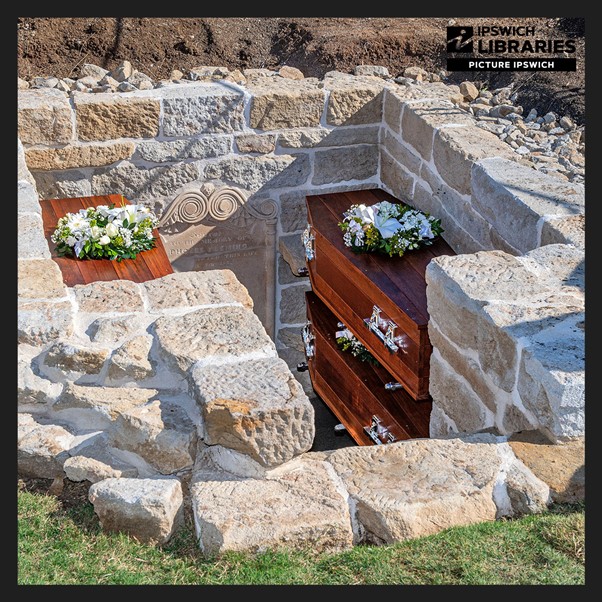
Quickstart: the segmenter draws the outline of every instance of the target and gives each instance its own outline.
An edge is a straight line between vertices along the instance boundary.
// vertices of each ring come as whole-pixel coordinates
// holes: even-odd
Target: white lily
[[[401,227],[400,222],[396,219],[384,216],[377,214],[375,217],[374,225],[384,239],[391,238]]]

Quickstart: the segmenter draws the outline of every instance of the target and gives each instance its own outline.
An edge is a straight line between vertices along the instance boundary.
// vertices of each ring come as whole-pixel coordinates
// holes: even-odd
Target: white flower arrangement
[[[402,256],[406,251],[417,249],[421,246],[432,244],[432,240],[443,232],[440,220],[401,203],[391,203],[387,201],[382,201],[373,205],[357,204],[352,205],[343,215],[343,221],[337,225],[343,230],[343,240],[346,246],[350,247],[356,252],[374,251],[388,254],[390,256]]]
[[[343,329],[335,332],[335,336],[337,344],[342,351],[350,352],[355,357],[362,361],[364,361],[375,365],[379,365],[378,361],[367,349],[353,334],[343,323],[339,322],[338,327]]]
[[[52,242],[56,243],[58,256],[73,255],[79,259],[107,259],[120,261],[124,259],[135,259],[138,253],[154,248],[155,242],[153,231],[158,225],[158,217],[146,207],[138,204],[127,204],[121,206],[103,205],[81,209],[76,213],[68,213],[58,220],[57,226],[51,237]]]

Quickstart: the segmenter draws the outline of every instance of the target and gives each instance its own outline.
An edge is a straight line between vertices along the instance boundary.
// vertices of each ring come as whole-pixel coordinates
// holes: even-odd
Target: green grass
[[[584,523],[585,519],[585,504],[556,506],[544,514],[450,529],[432,536],[387,546],[358,546],[342,553],[286,552],[268,552],[260,554],[227,553],[218,558],[206,559],[200,554],[192,530],[186,530],[162,548],[143,545],[122,534],[102,533],[92,505],[85,503],[65,511],[55,497],[18,490],[18,585],[79,585],[102,584],[143,585],[346,585],[351,584],[436,585],[531,585],[536,584],[585,585]]]

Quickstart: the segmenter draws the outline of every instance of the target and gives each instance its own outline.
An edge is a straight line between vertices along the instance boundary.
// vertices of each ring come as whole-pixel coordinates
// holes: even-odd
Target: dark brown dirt
[[[185,70],[202,65],[216,65],[231,68],[276,68],[285,64],[298,68],[307,76],[321,77],[329,70],[352,72],[357,64],[373,64],[386,66],[393,77],[400,75],[407,66],[419,66],[433,73],[446,67],[446,26],[452,21],[465,25],[491,25],[493,21],[502,25],[534,25],[541,39],[577,39],[578,72],[539,73],[452,73],[447,82],[458,83],[467,79],[492,89],[516,81],[519,94],[517,102],[528,110],[534,107],[541,113],[550,110],[569,115],[579,123],[585,123],[585,35],[583,18],[457,18],[335,18],[225,17],[219,18],[109,17],[23,17],[18,19],[18,76],[28,80],[35,76],[77,77],[81,64],[92,63],[111,70],[124,60],[129,60],[135,68],[155,79],[167,78],[172,69]]]

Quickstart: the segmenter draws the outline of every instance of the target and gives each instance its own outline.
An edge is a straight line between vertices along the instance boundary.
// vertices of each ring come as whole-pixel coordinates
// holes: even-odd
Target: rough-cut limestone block
[[[383,148],[380,157],[380,177],[382,182],[391,192],[396,197],[413,205],[414,177]]]
[[[41,199],[66,198],[92,196],[92,189],[89,174],[78,170],[67,170],[69,171],[51,172],[36,172],[35,177],[37,190]]]
[[[17,387],[18,399],[18,405],[45,404],[53,402],[62,391],[62,385],[59,383],[55,383],[40,376],[33,371],[32,366],[32,361],[39,353],[39,348],[28,346],[30,345],[18,345],[18,352],[17,373],[18,379]]]
[[[73,335],[74,321],[73,307],[70,301],[63,301],[47,302],[43,301],[25,302],[20,301],[18,305],[18,342],[36,345],[44,345],[60,337],[67,337]]]
[[[181,484],[177,478],[109,478],[94,484],[90,488],[88,497],[99,517],[101,526],[105,531],[124,532],[141,542],[161,544],[168,541],[183,521],[183,498]]]
[[[115,167],[103,168],[98,168],[92,177],[91,188],[93,195],[99,195],[112,194],[117,190],[127,198],[132,199],[154,201],[156,197],[167,196],[171,197],[178,189],[186,184],[198,180],[200,176],[199,167],[194,163],[179,163],[172,165],[148,168],[136,166],[128,162],[124,162]]]
[[[384,134],[383,145],[386,150],[391,156],[394,159],[415,175],[419,175],[422,162],[421,158],[406,146],[401,143],[396,136],[385,130]]]
[[[30,190],[33,186],[33,192],[37,200],[37,193],[35,193],[35,181],[25,161],[25,152],[21,141],[18,137],[17,160],[17,180],[19,191],[19,206],[21,211],[21,202],[22,186],[27,185]]]
[[[306,80],[297,81],[284,78],[277,78],[267,77],[248,82],[247,88],[252,95],[249,119],[250,128],[266,130],[318,126],[323,112],[325,97],[324,91],[318,87],[317,82]]]
[[[62,427],[54,424],[39,424],[30,420],[29,424],[19,427],[18,431],[17,452],[17,465],[19,475],[37,478],[52,478],[64,476],[63,463],[69,456],[68,451],[74,442],[74,435]]]
[[[167,309],[184,308],[188,309],[198,305],[207,305],[231,303],[239,303],[250,309],[253,307],[253,301],[249,295],[247,290],[238,280],[233,272],[228,269],[208,270],[194,272],[181,272],[168,275],[142,284],[146,294],[149,312],[157,312]]]
[[[126,379],[134,381],[143,380],[151,377],[155,374],[155,370],[149,359],[149,355],[153,340],[151,336],[147,334],[141,334],[127,341],[111,355],[108,365],[108,377],[113,380]]]
[[[448,127],[459,125],[474,125],[474,119],[467,113],[453,106],[451,102],[444,100],[427,100],[423,101],[411,102],[405,104],[401,119],[401,134],[404,140],[412,146],[421,156],[425,161],[430,161],[432,156],[433,140],[435,130],[443,126]]]
[[[41,216],[41,208],[40,206],[37,192],[35,188],[35,181],[31,177],[31,181],[22,179],[19,179],[17,185],[18,190],[17,193],[17,209],[18,213],[35,213]]]
[[[383,121],[394,133],[399,134],[401,130],[401,115],[405,98],[404,93],[389,89],[384,91]]]
[[[288,264],[291,271],[295,276],[299,276],[299,270],[306,268],[306,259],[304,247],[300,236],[295,234],[296,235],[282,236],[279,240],[279,250],[285,262]]]
[[[370,123],[379,123],[382,117],[383,89],[385,85],[382,79],[376,77],[358,76],[350,77],[329,78],[324,80],[324,87],[330,92],[327,105],[326,120],[329,125],[356,125]]]
[[[280,322],[283,324],[296,324],[305,323],[306,319],[305,292],[311,290],[311,284],[307,281],[295,286],[289,286],[281,290],[280,307]]]
[[[35,170],[58,170],[85,167],[93,167],[109,165],[121,160],[128,159],[134,154],[135,146],[133,142],[122,142],[118,143],[71,145],[61,148],[29,149],[25,152],[29,168]]]
[[[158,394],[157,390],[126,387],[109,387],[83,386],[72,383],[67,383],[61,396],[53,406],[53,411],[62,412],[64,416],[82,428],[107,428],[120,414],[128,411],[132,408],[145,405]]]
[[[585,215],[574,215],[572,216],[565,216],[558,218],[548,219],[543,222],[540,244],[541,246],[558,243],[565,244],[571,244],[579,248],[585,248]]]
[[[131,95],[123,95],[115,93],[107,93],[91,94],[74,92],[73,99],[76,113],[77,139],[84,141],[102,141],[123,138],[155,138],[159,132],[159,121],[161,110],[161,105],[158,99]]]
[[[264,154],[272,152],[275,150],[276,138],[276,134],[266,134],[262,135],[256,134],[240,134],[235,137],[235,143],[240,153],[260,153]]]
[[[158,163],[181,161],[189,159],[196,159],[215,158],[230,153],[232,146],[232,140],[230,136],[222,136],[216,135],[201,138],[164,141],[153,140],[149,141],[143,141],[137,144],[136,149],[136,156],[146,161]]]
[[[72,289],[80,312],[97,313],[119,312],[128,313],[135,311],[142,311],[144,307],[139,284],[128,280],[118,280],[114,281],[98,281],[83,285],[75,285]]]
[[[87,481],[94,483],[110,478],[130,477],[134,478],[138,476],[138,470],[133,466],[121,460],[110,452],[104,437],[97,437],[94,442],[79,449],[71,451],[72,456],[65,460],[63,467],[66,477],[75,482]]]
[[[81,375],[86,374],[91,375],[99,373],[110,353],[109,349],[103,348],[93,348],[87,347],[64,340],[58,340],[49,348],[44,356],[43,365],[49,367],[54,368],[62,372]]]
[[[295,187],[300,186],[306,182],[311,170],[311,166],[308,155],[301,153],[293,155],[263,156],[237,156],[206,164],[204,172],[204,180],[220,180],[237,185],[251,192],[255,192],[264,188]]]
[[[301,80],[305,77],[302,71],[294,67],[289,66],[285,65],[280,67],[278,71],[278,75],[282,77],[294,80]]]
[[[62,274],[56,262],[51,259],[24,259],[18,261],[18,297],[21,299],[53,299],[64,298],[66,295],[66,288],[63,282]]]
[[[31,145],[38,144],[62,144],[69,143],[73,138],[72,110],[69,101],[69,97],[61,91],[52,89],[27,89],[18,91],[18,137],[23,144]]]
[[[241,478],[224,471],[201,469],[195,472],[191,488],[192,504],[200,549],[204,555],[211,556],[228,551],[257,552],[273,549],[299,549],[335,552],[353,547],[353,534],[345,493],[325,462],[304,457],[285,466],[278,474],[266,479]]]
[[[278,330],[277,340],[282,346],[294,349],[302,353],[305,349],[302,337],[302,327],[300,326],[294,327],[282,328]]]
[[[324,128],[312,128],[288,130],[279,133],[278,142],[281,147],[288,148],[336,147],[337,146],[350,146],[358,144],[378,144],[378,126],[367,126],[363,127],[337,127],[331,130]]]
[[[314,172],[312,180],[313,185],[331,184],[343,181],[364,180],[375,176],[378,170],[379,148],[375,145],[353,145],[353,146],[321,150],[316,151],[314,159]]]
[[[197,134],[226,133],[242,130],[244,126],[244,96],[242,92],[228,85],[216,83],[201,83],[184,86],[171,87],[161,91],[163,99],[163,135],[170,137],[179,137]]]
[[[258,317],[248,308],[232,306],[208,308],[192,311],[182,316],[161,316],[154,324],[153,328],[159,350],[166,358],[168,362],[185,373],[198,360],[235,361],[251,354],[262,356],[276,356],[275,345],[267,334]]]
[[[277,357],[273,357],[219,366],[195,366],[191,372],[194,394],[200,407],[204,421],[205,443],[227,447],[248,455],[262,466],[273,467],[288,461],[295,456],[309,450],[313,442],[315,432],[313,407],[299,384],[292,375],[285,362]]]
[[[539,246],[540,220],[546,216],[564,216],[571,217],[585,213],[585,194],[583,185],[560,181],[541,172],[503,159],[485,159],[475,164],[472,171],[472,200],[475,207],[510,244],[523,253]]]
[[[314,127],[316,128],[304,128],[286,129],[279,132],[277,141],[280,146],[286,148],[311,148],[320,145],[321,141],[333,134],[334,130],[329,130],[325,128]]]
[[[176,404],[160,400],[154,400],[148,404],[133,407],[119,414],[110,431],[112,444],[117,448],[127,450],[136,453],[163,474],[171,474],[177,471],[192,467],[197,437],[196,428],[182,407]]]
[[[283,232],[297,232],[303,230],[306,226],[308,222],[307,213],[307,209],[305,200],[306,192],[287,192],[280,195],[280,219],[281,227]]]
[[[18,215],[17,230],[19,234],[18,239],[18,259],[51,259],[48,243],[44,235],[43,225],[41,215],[30,213],[22,213]]]
[[[143,328],[143,323],[139,314],[129,314],[117,317],[100,317],[93,321],[87,328],[86,333],[92,342],[105,344],[112,348],[117,347],[125,338],[130,336]]]
[[[517,156],[509,146],[492,133],[475,127],[465,127],[463,128],[444,128],[436,132],[433,143],[433,159],[438,172],[447,184],[462,194],[471,195],[471,175],[473,164],[477,161],[489,157],[502,157],[510,160]],[[510,165],[514,165],[515,161],[509,161]]]
[[[561,444],[551,444],[542,434],[535,431],[515,433],[509,440],[509,444],[518,458],[540,479],[548,484],[553,502],[562,503],[571,503],[585,500],[585,438],[581,437]]]
[[[522,472],[523,480],[522,489],[533,496],[533,507],[540,511],[545,509],[549,493],[548,487],[527,471],[523,469],[508,446],[491,435],[475,435],[463,438],[441,439],[417,439],[381,446],[343,448],[330,454],[327,459],[341,478],[354,503],[356,519],[360,523],[364,541],[378,544],[387,544],[432,534],[453,526],[458,526],[493,520],[500,516],[514,516],[524,510],[524,506],[514,507],[501,480],[503,468]],[[519,479],[514,479],[513,488],[517,487]]]
[[[533,250],[518,259],[526,267],[540,277],[549,281],[548,286],[556,292],[559,286],[563,287],[563,292],[571,293],[582,297],[585,289],[585,250],[571,246],[573,245],[551,244]]]

